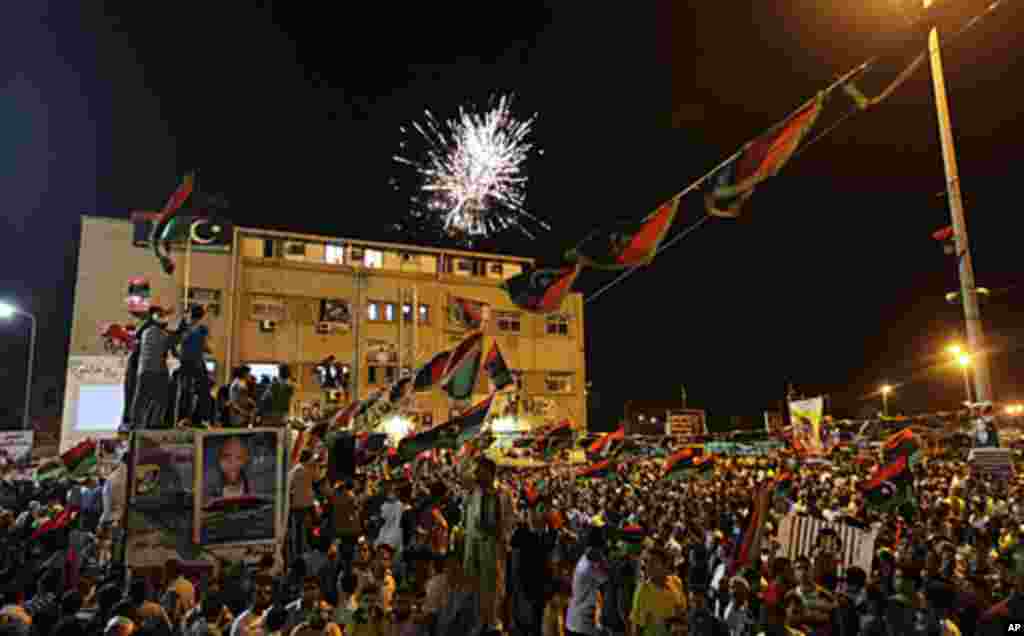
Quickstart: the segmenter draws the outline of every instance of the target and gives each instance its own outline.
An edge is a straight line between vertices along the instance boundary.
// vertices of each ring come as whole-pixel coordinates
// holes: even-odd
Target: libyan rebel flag
[[[581,470],[576,474],[576,478],[604,479],[613,479],[617,477],[617,466],[613,459],[604,459]]]
[[[69,475],[73,479],[82,478],[92,473],[96,466],[97,462],[97,443],[93,438],[84,440],[61,455],[61,460],[65,467]]]
[[[456,348],[448,359],[440,383],[443,390],[454,400],[464,400],[470,398],[476,385],[481,363],[483,332],[475,332],[464,339]]]
[[[622,222],[614,228],[599,230],[590,235],[565,255],[567,261],[595,269],[615,270],[635,267],[648,264],[652,261],[659,246],[674,221],[681,197],[676,196],[639,221]]]
[[[714,464],[713,456],[698,454],[690,447],[683,449],[666,459],[662,478],[669,480],[686,480],[694,477],[701,478],[709,478],[713,474]]]
[[[742,206],[761,182],[777,174],[793,155],[801,142],[812,128],[821,110],[825,95],[819,94],[781,122],[746,146],[711,178],[705,198],[706,209],[709,215],[730,218],[739,216]]]
[[[625,439],[625,434],[624,425],[620,424],[619,428],[612,432],[605,433],[588,447],[586,451],[588,458],[593,459],[608,457],[610,455],[614,455],[614,453]]]
[[[529,270],[508,279],[501,284],[514,304],[526,312],[546,314],[557,311],[570,291],[579,271],[578,265],[559,268],[545,268]]]
[[[914,503],[913,480],[907,456],[898,456],[896,460],[882,467],[873,478],[859,485],[868,507],[883,513],[891,511],[906,503]]]
[[[919,462],[922,456],[922,448],[913,432],[910,428],[905,428],[891,436],[883,443],[882,453],[884,461],[888,464],[892,463],[898,458],[902,456],[906,457],[908,465],[911,469]]]
[[[389,463],[393,466],[410,462],[425,451],[441,448],[456,449],[462,444],[479,434],[488,415],[493,398],[493,394],[461,415],[435,427],[401,440],[394,455],[389,456]]]
[[[499,391],[505,387],[514,383],[514,379],[501,353],[497,341],[492,346],[484,362],[484,367],[496,391]]]
[[[413,390],[418,392],[426,390],[440,383],[451,352],[445,351],[433,356],[430,361],[417,370],[413,382]]]

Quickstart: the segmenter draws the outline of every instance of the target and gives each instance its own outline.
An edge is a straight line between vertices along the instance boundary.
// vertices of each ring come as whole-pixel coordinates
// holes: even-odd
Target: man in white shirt
[[[578,562],[573,576],[572,593],[569,604],[566,624],[567,636],[598,636],[602,631],[597,622],[596,610],[599,591],[601,587],[609,578],[608,568],[604,557],[605,539],[604,532],[599,528],[591,528],[587,536],[585,553]]]
[[[387,544],[394,548],[396,554],[402,554],[403,541],[401,522],[403,510],[402,502],[394,494],[394,487],[389,481],[384,487],[384,494],[386,498],[380,509],[380,514],[384,522],[379,532],[375,545]]]

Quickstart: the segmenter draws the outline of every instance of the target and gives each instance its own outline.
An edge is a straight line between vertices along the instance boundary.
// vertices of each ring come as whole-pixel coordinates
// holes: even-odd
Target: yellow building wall
[[[130,220],[83,216],[82,221],[70,344],[70,355],[106,355],[100,333],[103,325],[111,323],[130,324],[134,319],[127,313],[126,302],[129,278],[144,277],[150,281],[153,302],[180,312],[184,295],[184,278],[187,270],[192,287],[221,290],[221,305],[219,315],[210,317],[211,345],[219,365],[223,366],[230,309],[230,256],[222,253],[192,253],[190,268],[186,268],[186,258],[184,252],[175,252],[174,256],[177,266],[174,276],[165,276],[152,250],[132,245],[133,227]],[[171,318],[175,324],[181,316],[177,313]]]

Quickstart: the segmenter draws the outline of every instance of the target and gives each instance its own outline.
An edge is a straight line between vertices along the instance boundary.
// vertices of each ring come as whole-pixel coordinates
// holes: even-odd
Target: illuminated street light
[[[961,367],[968,367],[970,364],[970,357],[966,354],[960,354],[957,359]]]
[[[957,344],[953,344],[948,347],[947,350],[950,354],[954,356],[958,356],[962,355],[963,351],[961,346]]]
[[[883,404],[883,416],[888,416],[888,397],[892,390],[892,386],[888,385],[883,385],[880,390],[882,396]]]
[[[28,357],[28,362],[26,372],[26,377],[25,400],[23,414],[23,430],[30,430],[30,416],[31,392],[34,367],[34,356],[36,336],[36,319],[34,315],[20,310],[15,306],[5,302],[0,302],[0,320],[8,320],[13,319],[16,315],[27,317],[30,321],[30,333]]]

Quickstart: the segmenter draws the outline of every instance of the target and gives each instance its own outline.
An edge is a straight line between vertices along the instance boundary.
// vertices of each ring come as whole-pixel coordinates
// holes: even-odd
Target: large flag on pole
[[[482,356],[482,332],[475,332],[467,337],[458,345],[449,358],[441,379],[441,387],[453,400],[464,400],[469,398],[475,388]]]
[[[566,253],[566,260],[591,268],[612,270],[625,269],[648,264],[652,261],[661,242],[674,221],[681,196],[677,195],[641,220],[621,223],[616,228],[595,231],[573,249]]]
[[[569,293],[579,271],[578,265],[559,268],[548,268],[529,270],[510,278],[503,282],[502,286],[508,294],[511,301],[519,308],[532,313],[550,313],[558,310]]]
[[[711,180],[710,188],[705,198],[707,213],[713,216],[732,218],[739,216],[742,207],[759,183],[777,174],[792,156],[801,142],[812,128],[821,110],[826,93],[820,93],[784,120],[743,148],[738,155],[719,170]]]
[[[914,503],[913,478],[909,468],[908,458],[904,456],[899,456],[891,463],[882,467],[873,478],[857,485],[863,494],[867,507],[884,513],[894,509],[905,503]]]

